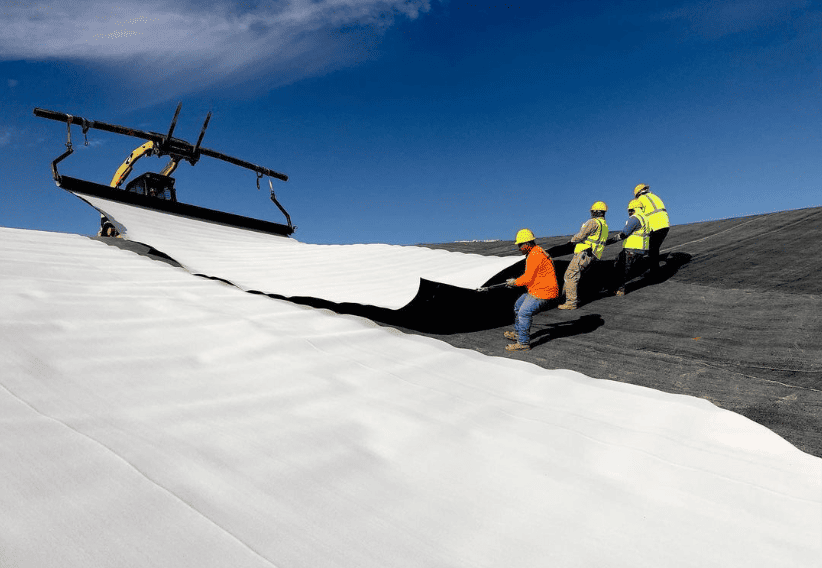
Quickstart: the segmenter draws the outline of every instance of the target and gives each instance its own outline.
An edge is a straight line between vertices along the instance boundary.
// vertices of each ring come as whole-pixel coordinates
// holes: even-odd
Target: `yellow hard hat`
[[[531,230],[527,229],[522,229],[516,234],[515,244],[518,245],[535,240],[535,237]]]
[[[642,191],[649,190],[650,186],[646,184],[638,184],[634,189],[634,196],[637,197]]]
[[[591,207],[591,211],[599,211],[606,212],[607,210],[607,205],[602,201],[596,201]]]
[[[628,210],[644,210],[643,204],[640,200],[635,198],[630,201],[628,205]]]

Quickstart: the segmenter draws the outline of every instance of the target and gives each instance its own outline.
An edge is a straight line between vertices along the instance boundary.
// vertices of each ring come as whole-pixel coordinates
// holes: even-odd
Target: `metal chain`
[[[87,137],[87,133],[90,127],[90,123],[86,119],[81,117],[82,123],[82,132],[84,136],[84,144],[85,146],[89,146],[89,142]]]
[[[73,118],[71,115],[67,115],[67,139],[66,146],[68,150],[72,150],[71,131],[71,126]]]

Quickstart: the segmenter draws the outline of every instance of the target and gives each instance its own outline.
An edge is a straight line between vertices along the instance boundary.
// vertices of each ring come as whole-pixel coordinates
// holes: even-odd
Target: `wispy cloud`
[[[686,22],[692,31],[708,39],[714,39],[731,34],[766,28],[788,21],[798,12],[808,7],[808,0],[701,0],[696,2],[685,2],[678,8],[658,13],[655,19]]]
[[[238,3],[219,0],[200,2],[175,2],[159,0],[112,2],[92,0],[87,2],[11,3],[0,11],[0,59],[56,60],[65,59],[119,66],[127,63],[130,70],[138,70],[144,79],[169,80],[203,86],[216,84],[235,74],[265,73],[282,83],[368,58],[381,33],[399,17],[414,18],[430,9],[430,0],[279,0]]]

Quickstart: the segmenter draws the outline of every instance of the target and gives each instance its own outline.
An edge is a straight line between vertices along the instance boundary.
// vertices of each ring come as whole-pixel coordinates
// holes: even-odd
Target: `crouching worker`
[[[635,198],[628,204],[628,212],[629,218],[621,232],[607,240],[606,244],[611,244],[620,240],[624,241],[623,249],[615,262],[616,284],[615,296],[624,296],[626,284],[641,267],[647,257],[649,248],[649,223],[643,213],[642,204]]]
[[[528,229],[522,229],[517,233],[515,243],[522,254],[527,256],[524,274],[518,278],[506,280],[506,284],[510,287],[523,286],[528,290],[515,302],[514,308],[515,318],[514,327],[515,331],[506,331],[504,335],[507,339],[517,342],[506,346],[507,351],[530,350],[530,328],[532,323],[533,315],[546,308],[551,300],[557,298],[559,291],[554,266],[550,256],[540,247],[536,245],[533,233]]]

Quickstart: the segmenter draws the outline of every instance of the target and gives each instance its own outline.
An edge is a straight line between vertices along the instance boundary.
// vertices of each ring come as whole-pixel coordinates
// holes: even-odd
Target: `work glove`
[[[512,278],[510,278],[506,280],[506,286],[511,287],[515,287],[516,285],[516,279]]]

